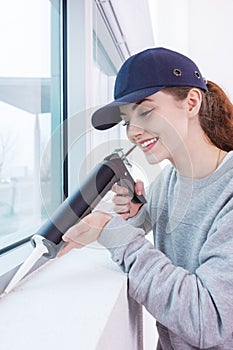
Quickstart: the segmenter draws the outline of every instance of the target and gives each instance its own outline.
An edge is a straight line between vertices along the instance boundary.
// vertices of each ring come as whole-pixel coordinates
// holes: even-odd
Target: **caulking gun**
[[[121,149],[118,149],[108,156],[100,163],[99,163],[89,175],[86,180],[71,196],[67,198],[44,225],[40,228],[36,234],[43,236],[43,244],[47,246],[48,252],[43,255],[48,258],[54,258],[64,243],[62,239],[63,234],[72,226],[92,211],[111,188],[114,183],[119,183],[127,188],[132,196],[132,201],[140,203],[145,203],[146,201],[143,195],[138,195],[134,193],[134,181],[126,166],[129,163],[126,157],[137,146],[133,146],[125,155]],[[31,241],[34,246],[35,243],[34,238],[32,237]]]

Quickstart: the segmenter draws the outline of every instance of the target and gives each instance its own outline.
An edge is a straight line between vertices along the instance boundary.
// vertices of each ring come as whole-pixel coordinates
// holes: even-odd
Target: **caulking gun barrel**
[[[38,230],[37,234],[56,244],[60,243],[63,235],[69,228],[85,216],[90,213],[109,190],[116,181],[116,175],[112,169],[104,163],[101,163],[94,169],[83,184],[70,196],[64,201],[47,222]]]

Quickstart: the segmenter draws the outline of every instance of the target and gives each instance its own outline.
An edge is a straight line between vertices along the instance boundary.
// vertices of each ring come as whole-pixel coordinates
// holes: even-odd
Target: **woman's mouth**
[[[148,151],[157,143],[159,139],[158,137],[154,137],[154,138],[149,139],[142,142],[140,142],[141,148],[142,148],[143,152],[147,152]]]

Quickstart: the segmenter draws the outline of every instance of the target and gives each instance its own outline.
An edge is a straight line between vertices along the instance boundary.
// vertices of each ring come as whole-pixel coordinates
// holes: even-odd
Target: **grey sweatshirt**
[[[151,185],[147,195],[147,203],[140,210],[136,217],[127,221],[117,215],[106,225],[100,236],[98,241],[110,250],[112,258],[128,275],[130,296],[145,307],[156,318],[159,337],[157,349],[168,350],[172,349],[179,350],[193,349],[232,350],[233,346],[233,158],[231,152],[222,166],[210,176],[202,179],[181,178],[173,166],[167,166]],[[154,236],[154,247],[144,235],[152,229]]]

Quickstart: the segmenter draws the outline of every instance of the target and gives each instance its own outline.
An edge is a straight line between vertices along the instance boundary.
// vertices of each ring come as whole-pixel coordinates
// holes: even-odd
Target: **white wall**
[[[156,30],[155,43],[156,46],[163,46],[183,53],[187,55],[195,61],[201,70],[204,77],[217,83],[226,91],[231,98],[233,98],[233,70],[232,66],[233,56],[233,41],[232,39],[233,25],[232,17],[233,13],[233,0],[150,0],[153,7],[153,24]]]

